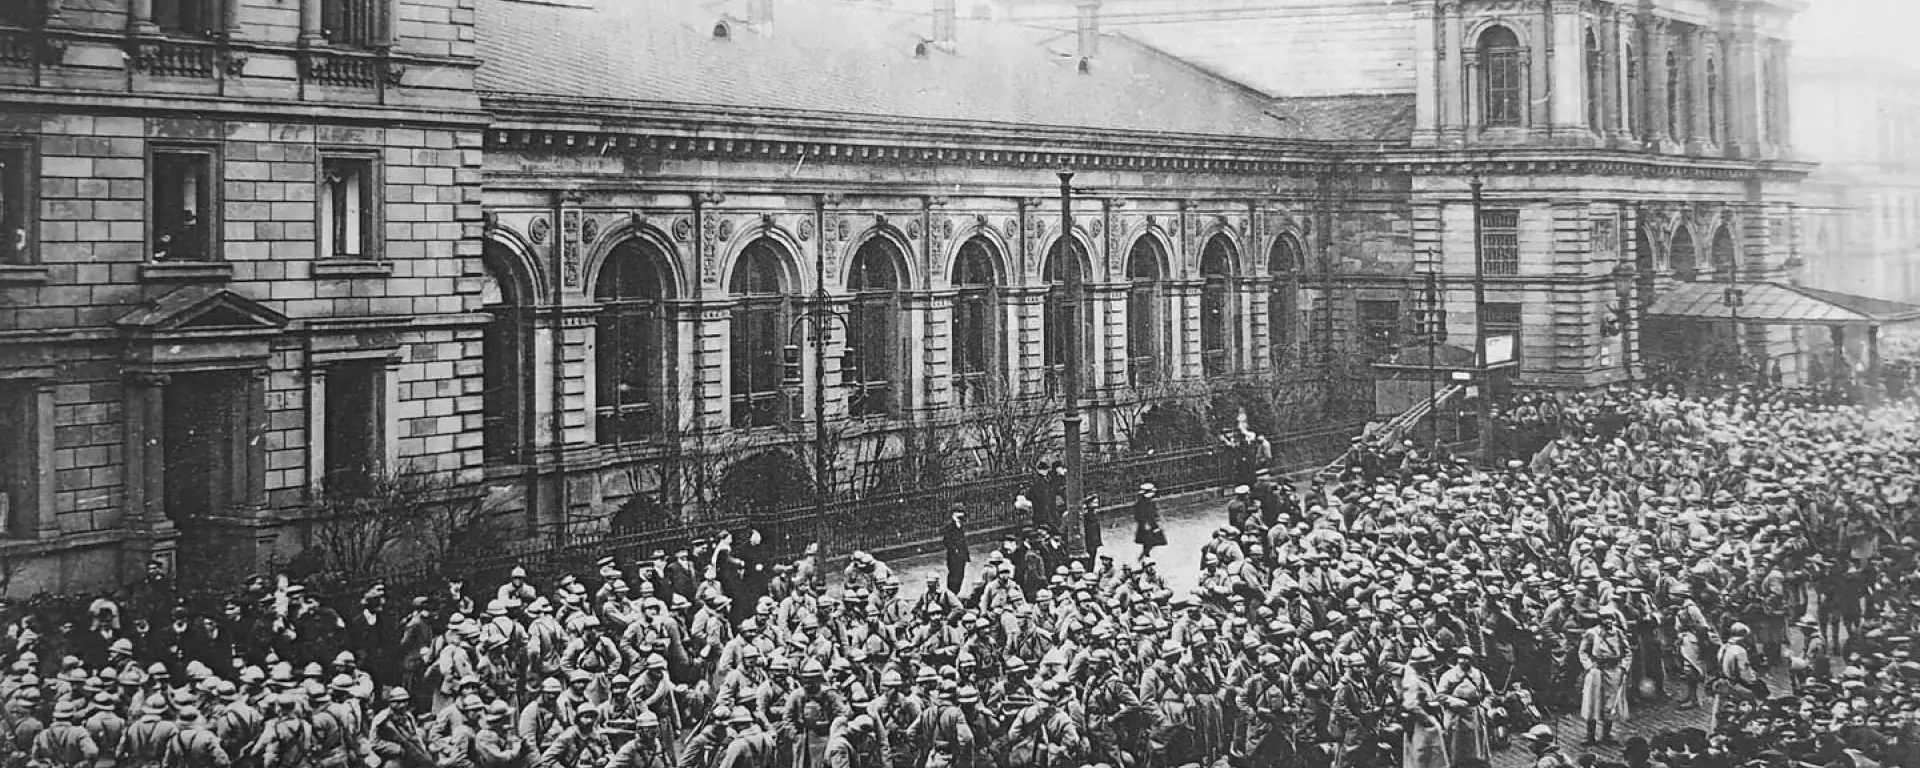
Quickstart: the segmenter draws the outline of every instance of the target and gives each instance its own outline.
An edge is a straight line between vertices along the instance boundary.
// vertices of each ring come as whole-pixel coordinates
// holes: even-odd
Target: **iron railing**
[[[648,557],[655,550],[674,551],[698,537],[728,532],[758,531],[761,556],[780,559],[797,558],[810,543],[819,543],[822,556],[830,561],[857,551],[888,553],[912,552],[936,542],[941,526],[955,505],[966,510],[970,528],[980,535],[994,535],[1032,523],[1028,513],[1015,510],[1010,502],[1032,478],[1021,474],[975,480],[934,488],[814,505],[797,502],[755,507],[745,503],[724,504],[698,511],[695,517],[660,514],[616,532],[605,517],[578,519],[536,530],[529,536],[494,547],[484,554],[444,564],[411,563],[379,573],[345,575],[322,579],[343,594],[354,594],[377,580],[399,594],[422,593],[446,572],[457,572],[482,585],[502,580],[513,567],[525,567],[534,578],[552,578],[564,573],[591,573],[598,558],[611,556],[624,566]],[[1223,486],[1234,464],[1222,458],[1223,446],[1208,446],[1160,453],[1124,456],[1088,466],[1085,490],[1103,501],[1103,514],[1118,514],[1140,482],[1152,479],[1165,495]],[[1344,450],[1363,423],[1344,422],[1272,438],[1275,470],[1285,473],[1315,468]]]

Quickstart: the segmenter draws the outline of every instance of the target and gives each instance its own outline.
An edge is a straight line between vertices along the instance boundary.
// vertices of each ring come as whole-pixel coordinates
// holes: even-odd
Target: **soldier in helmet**
[[[165,768],[227,768],[231,763],[230,757],[221,745],[219,739],[202,717],[197,707],[185,706],[177,711],[178,730],[168,744],[162,764]]]
[[[371,749],[379,760],[379,768],[431,768],[434,762],[416,718],[411,709],[411,695],[405,687],[396,687],[388,691],[386,700],[387,706],[372,718],[370,728]]]
[[[154,695],[130,705],[138,711],[138,719],[128,725],[114,751],[118,765],[124,768],[152,768],[159,765],[168,744],[178,729],[175,722],[166,718],[167,706],[163,697]]]
[[[90,733],[78,723],[84,711],[79,703],[71,700],[63,700],[56,705],[53,714],[54,723],[41,731],[33,740],[30,758],[34,764],[56,768],[79,768],[90,765],[101,753]]]
[[[773,734],[766,732],[759,727],[753,714],[744,707],[733,707],[727,714],[727,725],[729,740],[716,768],[771,768],[778,764],[778,752]]]
[[[517,721],[517,731],[521,739],[529,744],[534,751],[541,752],[566,727],[566,719],[559,706],[559,699],[565,687],[557,678],[549,677],[542,681],[535,696],[522,708]]]
[[[829,739],[825,754],[826,768],[882,768],[882,758],[877,727],[872,717],[861,713],[850,720]]]
[[[515,729],[513,708],[506,701],[493,701],[488,707],[483,718],[484,725],[476,734],[474,741],[474,760],[477,768],[517,768],[525,764],[530,754],[527,742],[521,739]]]
[[[876,729],[888,748],[883,756],[892,768],[906,768],[912,764],[912,750],[908,748],[913,726],[920,716],[921,703],[906,693],[905,681],[898,670],[889,669],[881,673],[880,684],[881,694],[868,704],[866,711],[874,721]]]
[[[850,714],[849,707],[839,692],[825,684],[825,671],[818,660],[809,658],[802,664],[800,672],[800,686],[789,694],[784,707],[786,726],[794,740],[791,761],[792,768],[817,768],[823,764],[830,728],[835,721]]]
[[[660,739],[661,720],[650,711],[643,711],[634,723],[633,737],[620,746],[608,763],[606,768],[671,768],[673,752]]]
[[[1009,768],[1054,768],[1077,765],[1087,746],[1073,718],[1059,705],[1064,693],[1057,683],[1048,681],[1040,684],[1033,692],[1033,703],[1014,716],[1007,729],[1007,743],[1005,763]]]
[[[614,752],[600,728],[601,710],[593,707],[580,707],[573,715],[572,724],[540,754],[537,765],[541,768],[573,768],[577,766],[599,766]]]

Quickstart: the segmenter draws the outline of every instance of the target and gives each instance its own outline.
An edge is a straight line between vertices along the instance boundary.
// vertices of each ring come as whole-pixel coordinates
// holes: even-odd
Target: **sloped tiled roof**
[[[758,30],[736,20],[726,41],[713,37],[715,22],[742,15],[744,7],[719,0],[603,0],[592,9],[502,0],[481,0],[478,12],[481,91],[496,97],[554,97],[618,103],[726,107],[930,121],[1065,127],[1111,131],[1288,140],[1380,142],[1405,139],[1411,124],[1411,98],[1370,96],[1277,101],[1123,36],[1105,35],[1088,74],[1079,73],[1075,35],[1003,22],[960,19],[953,51],[932,48],[923,59],[914,52],[930,28],[929,16],[871,4],[830,0],[775,0],[772,30]]]

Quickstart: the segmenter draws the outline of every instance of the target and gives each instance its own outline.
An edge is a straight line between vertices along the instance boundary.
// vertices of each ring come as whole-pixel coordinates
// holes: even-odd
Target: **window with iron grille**
[[[1387,300],[1363,300],[1358,303],[1362,348],[1366,357],[1371,360],[1382,360],[1391,357],[1401,346],[1402,320],[1400,302]]]
[[[325,373],[324,418],[324,481],[327,487],[350,492],[368,487],[379,468],[383,439],[381,424],[384,399],[384,363],[356,361],[327,365]]]
[[[1518,361],[1522,359],[1522,303],[1493,303],[1482,304],[1481,317],[1481,333],[1483,338],[1507,335],[1513,337],[1513,360]]]
[[[336,45],[354,47],[373,47],[385,41],[385,5],[390,0],[324,0],[322,7],[322,26],[324,34],[328,41]]]
[[[605,444],[641,442],[659,437],[664,428],[663,405],[670,390],[668,371],[667,313],[669,257],[651,242],[631,238],[614,249],[601,267],[593,290],[602,311],[596,320],[596,376],[598,391],[598,439]]]
[[[153,152],[149,178],[150,194],[149,218],[153,259],[157,261],[209,261],[217,258],[215,218],[219,201],[215,169],[215,155],[211,149],[173,148]]]
[[[964,405],[977,405],[993,399],[1000,377],[998,272],[993,244],[984,237],[976,236],[963,244],[956,261],[952,279],[959,291],[954,304],[953,336],[955,343],[954,365],[958,402]]]
[[[1523,87],[1524,77],[1523,52],[1516,35],[1506,27],[1494,26],[1482,34],[1479,52],[1482,75],[1481,88],[1483,96],[1484,124],[1489,127],[1511,127],[1521,125],[1524,118]]]
[[[732,423],[737,429],[776,426],[787,417],[787,401],[781,389],[783,365],[782,348],[786,341],[792,310],[783,266],[787,253],[773,241],[764,237],[748,245],[737,261],[728,291],[737,303],[731,313],[730,355]]]
[[[1484,270],[1488,275],[1515,275],[1519,273],[1519,225],[1520,213],[1518,209],[1483,209],[1480,214],[1480,221]]]
[[[26,144],[0,144],[0,265],[19,265],[32,263],[31,233],[35,182],[32,166],[32,153]]]

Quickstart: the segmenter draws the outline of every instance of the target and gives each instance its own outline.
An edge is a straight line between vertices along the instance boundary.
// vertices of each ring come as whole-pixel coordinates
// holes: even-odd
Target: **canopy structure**
[[[1645,314],[1650,317],[1673,317],[1706,320],[1737,320],[1744,323],[1798,325],[1853,325],[1878,326],[1920,319],[1920,306],[1838,292],[1772,282],[1703,282],[1681,282],[1656,299]]]

